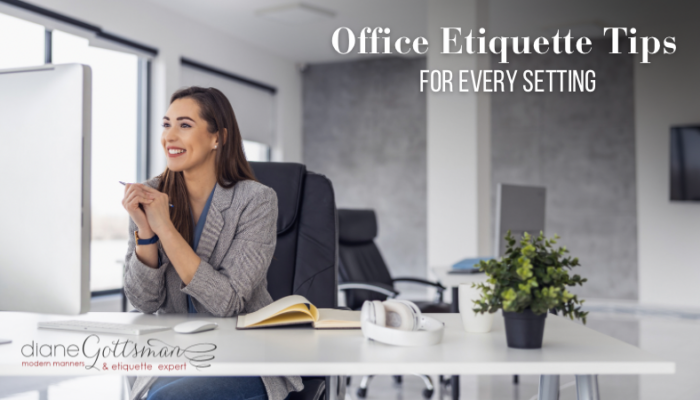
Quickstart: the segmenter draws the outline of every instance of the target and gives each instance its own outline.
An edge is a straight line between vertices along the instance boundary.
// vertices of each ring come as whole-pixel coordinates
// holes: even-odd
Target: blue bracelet
[[[159,239],[158,236],[154,234],[155,235],[151,238],[147,239],[140,239],[138,236],[138,231],[134,231],[134,234],[137,245],[147,245],[157,243]]]

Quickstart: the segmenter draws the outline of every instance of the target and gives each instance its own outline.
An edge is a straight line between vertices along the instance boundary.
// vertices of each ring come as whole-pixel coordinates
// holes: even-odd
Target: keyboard
[[[125,334],[138,335],[160,331],[172,329],[171,327],[163,326],[128,324],[91,321],[77,320],[66,320],[62,321],[46,321],[37,323],[39,328],[50,329],[55,329],[77,331],[116,334]]]

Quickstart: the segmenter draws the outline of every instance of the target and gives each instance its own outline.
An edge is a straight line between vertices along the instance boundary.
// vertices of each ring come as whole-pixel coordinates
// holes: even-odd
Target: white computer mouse
[[[181,323],[173,327],[173,330],[178,333],[196,333],[210,330],[215,329],[218,325],[217,323],[201,320],[194,320],[182,323]]]

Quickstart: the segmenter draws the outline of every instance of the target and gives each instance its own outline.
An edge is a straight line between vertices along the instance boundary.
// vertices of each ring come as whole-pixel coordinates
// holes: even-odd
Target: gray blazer
[[[124,280],[124,290],[128,299],[135,308],[144,313],[189,313],[186,294],[190,294],[197,313],[219,317],[230,317],[255,311],[271,303],[272,299],[267,289],[267,273],[276,245],[276,225],[278,213],[277,198],[274,190],[255,181],[244,180],[227,189],[216,184],[212,200],[196,252],[201,259],[199,266],[190,283],[185,286],[159,243],[161,266],[155,269],[144,265],[135,254],[135,242],[133,233],[137,228],[133,220],[129,218],[129,237]],[[300,376],[262,376],[269,400],[283,400],[289,392],[303,390],[303,384]],[[158,377],[152,376],[139,376],[131,387],[130,400],[139,400]],[[157,189],[158,181],[157,176],[144,183]]]

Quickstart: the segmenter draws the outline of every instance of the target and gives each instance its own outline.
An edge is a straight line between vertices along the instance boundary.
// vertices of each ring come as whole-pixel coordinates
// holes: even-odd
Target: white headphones
[[[389,299],[383,302],[379,301],[364,301],[361,311],[361,327],[363,335],[370,339],[388,344],[400,346],[425,346],[440,343],[444,332],[444,324],[432,318],[423,316],[417,305],[409,301],[403,300]]]

